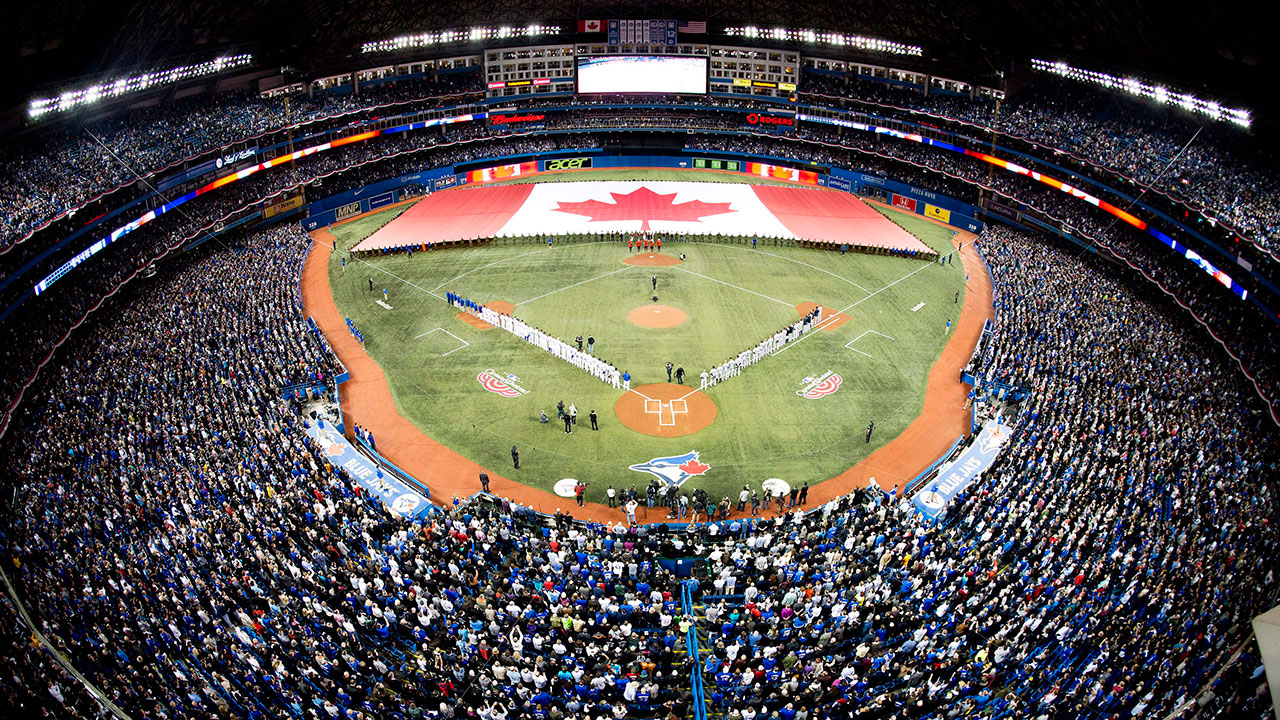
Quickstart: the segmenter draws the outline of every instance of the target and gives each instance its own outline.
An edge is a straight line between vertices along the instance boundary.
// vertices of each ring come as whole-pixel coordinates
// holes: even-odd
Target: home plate
[[[389,305],[385,302],[381,300],[377,300],[376,303],[380,306],[388,310],[394,309]]]
[[[912,312],[916,312],[923,308],[925,306],[925,302],[920,302],[920,303],[913,308],[912,307]]]

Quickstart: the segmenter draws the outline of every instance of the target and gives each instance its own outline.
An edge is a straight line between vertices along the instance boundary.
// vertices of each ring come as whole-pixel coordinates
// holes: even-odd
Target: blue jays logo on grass
[[[699,462],[699,451],[692,451],[682,455],[656,458],[650,460],[646,462],[629,466],[632,471],[649,473],[665,483],[678,488],[691,477],[703,474],[710,469],[710,465]]]

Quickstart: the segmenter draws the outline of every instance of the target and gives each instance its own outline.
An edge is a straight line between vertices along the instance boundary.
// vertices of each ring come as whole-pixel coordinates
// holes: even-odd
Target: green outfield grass
[[[958,319],[954,293],[965,290],[963,269],[892,257],[748,244],[667,243],[664,253],[687,253],[687,262],[673,267],[633,267],[620,262],[629,255],[624,244],[583,242],[552,246],[525,243],[368,258],[338,266],[344,251],[331,256],[330,278],[338,307],[364,331],[367,351],[383,366],[399,411],[429,435],[477,462],[511,477],[509,447],[521,447],[520,481],[546,490],[566,476],[592,481],[591,496],[600,496],[608,485],[644,487],[650,477],[627,466],[696,449],[711,470],[685,484],[686,491],[702,485],[717,498],[776,477],[795,485],[820,481],[848,469],[903,430],[921,411],[928,371],[946,343],[945,322]],[[839,329],[814,334],[707,392],[719,408],[716,422],[697,434],[663,440],[623,428],[612,411],[619,392],[499,329],[478,330],[455,318],[457,311],[436,296],[452,291],[482,302],[502,300],[516,304],[515,315],[569,342],[578,334],[597,338],[596,355],[632,372],[634,385],[665,381],[664,362],[683,364],[695,386],[699,371],[734,355],[799,317],[795,306],[808,301],[851,314],[852,320]],[[630,324],[627,312],[649,302],[652,276],[657,275],[659,302],[687,312],[688,322],[662,331]],[[334,227],[339,251],[347,250],[398,215],[402,207]],[[912,215],[888,211],[894,220],[938,251],[949,252],[952,232]],[[528,394],[511,400],[482,390],[475,376],[486,369],[517,376]],[[796,395],[806,379],[831,370],[845,378],[839,392],[815,401]],[[698,179],[692,172],[613,171],[560,176],[565,179]],[[537,423],[540,408],[554,419],[557,400],[576,403],[581,414],[578,431],[565,436],[562,425]],[[585,418],[592,408],[600,415],[600,432],[589,431]],[[865,426],[874,418],[877,430],[870,444],[864,442]],[[376,305],[386,286],[392,311]],[[718,181],[747,177],[716,174],[709,178]],[[377,292],[367,292],[371,275]]]

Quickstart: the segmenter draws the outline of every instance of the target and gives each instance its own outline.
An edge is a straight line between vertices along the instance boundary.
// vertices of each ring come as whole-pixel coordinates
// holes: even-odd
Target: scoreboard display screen
[[[707,58],[672,56],[628,56],[590,56],[577,58],[577,88],[579,93],[588,94],[611,93],[704,94],[708,91],[708,62]]]

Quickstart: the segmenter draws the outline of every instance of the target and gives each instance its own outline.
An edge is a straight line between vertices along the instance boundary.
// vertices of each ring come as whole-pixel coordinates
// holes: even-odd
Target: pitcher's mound
[[[709,426],[714,420],[717,413],[717,406],[706,394],[686,385],[658,383],[634,387],[619,398],[614,407],[617,418],[625,426],[639,433],[660,437],[677,437],[695,433]]]
[[[629,321],[635,325],[645,328],[669,328],[683,324],[687,318],[686,314],[680,309],[663,305],[652,304],[638,307],[629,312],[628,317]]]
[[[683,262],[676,256],[659,253],[640,253],[627,256],[628,257],[622,261],[627,264],[639,266],[669,266],[679,264]]]
[[[851,320],[851,316],[845,313],[836,313],[833,309],[824,307],[821,329],[829,331],[834,330],[842,326]],[[813,302],[806,302],[796,306],[797,311],[802,315],[806,315],[819,305]]]
[[[483,330],[492,328],[493,326],[468,312],[458,312],[457,318],[475,328]],[[514,305],[506,301],[493,301],[485,304],[485,307],[490,308],[502,314],[511,314],[514,310]]]

